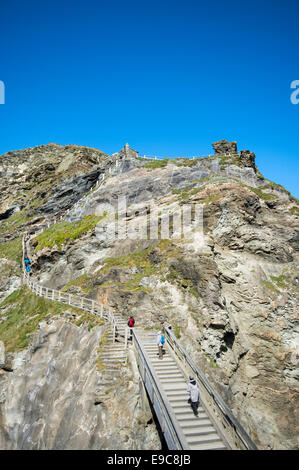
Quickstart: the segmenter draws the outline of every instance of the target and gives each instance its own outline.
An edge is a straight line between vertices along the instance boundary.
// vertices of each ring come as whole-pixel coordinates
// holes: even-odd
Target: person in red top
[[[130,316],[128,323],[128,325],[130,328],[130,335],[131,335],[129,339],[132,340],[132,336],[133,332],[132,328],[134,328],[135,322],[134,318],[132,317],[134,316]]]

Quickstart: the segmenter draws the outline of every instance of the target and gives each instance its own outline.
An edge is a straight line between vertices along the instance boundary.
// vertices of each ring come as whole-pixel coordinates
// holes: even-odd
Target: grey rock
[[[4,367],[5,363],[5,349],[4,344],[0,339],[0,369],[2,369]]]
[[[86,193],[93,187],[102,172],[99,168],[89,173],[77,176],[71,179],[66,180],[55,188],[52,194],[44,204],[33,213],[56,214],[70,208],[74,204]]]

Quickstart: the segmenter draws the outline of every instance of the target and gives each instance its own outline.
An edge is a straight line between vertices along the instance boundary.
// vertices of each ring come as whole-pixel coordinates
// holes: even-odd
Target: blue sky
[[[248,149],[255,152],[257,165],[266,178],[283,185],[299,198],[298,176],[299,164],[299,106],[291,103],[291,82],[299,79],[299,1],[261,0],[209,0],[96,1],[92,0],[11,0],[0,4],[0,80],[5,83],[5,104],[0,106],[0,154],[13,150],[54,142],[61,144],[71,143],[99,148],[109,154],[118,151],[126,142],[143,154],[168,156],[208,154],[213,152],[211,143],[221,139],[237,140],[239,150]]]

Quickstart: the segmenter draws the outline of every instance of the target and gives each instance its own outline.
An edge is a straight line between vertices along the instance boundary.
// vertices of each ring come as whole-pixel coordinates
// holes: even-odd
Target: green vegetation
[[[240,156],[238,155],[228,156],[230,155],[224,155],[222,156],[217,157],[220,165],[224,166],[231,165],[241,166],[240,160]]]
[[[289,281],[288,277],[284,275],[281,275],[277,277],[273,276],[270,276],[271,280],[280,288],[284,289],[288,288],[289,282]]]
[[[148,258],[148,255],[151,248],[149,248],[142,250],[138,250],[132,253],[116,258],[105,258],[105,264],[101,271],[102,272],[106,273],[110,271],[111,267],[125,267],[123,268],[138,267],[146,269],[151,268],[151,264]]]
[[[285,187],[280,184],[275,183],[269,180],[265,180],[268,182],[261,188],[264,189],[268,189],[277,190],[286,193],[289,197],[292,200],[297,203],[299,203],[299,200],[293,196],[291,194]]]
[[[133,292],[141,291],[150,292],[150,288],[140,285],[141,280],[154,274],[158,274],[162,276],[164,271],[168,272],[169,268],[166,262],[161,261],[160,265],[151,262],[149,254],[154,247],[136,251],[120,257],[106,258],[104,266],[98,271],[92,275],[84,274],[75,280],[69,282],[62,290],[65,291],[72,286],[80,287],[82,294],[88,294],[94,288],[100,287],[101,289],[118,286],[123,290]],[[104,275],[109,274],[112,268],[124,269],[133,268],[137,268],[135,273],[129,274],[127,279],[122,282],[114,282],[113,279],[111,281],[101,284],[97,277]],[[177,257],[180,251],[180,247],[168,239],[162,239],[155,246],[159,251],[163,252],[163,257],[165,260],[170,257]],[[189,281],[186,281],[190,287]],[[177,278],[177,275],[172,278]]]
[[[191,280],[183,278],[180,274],[174,267],[169,267],[169,272],[166,276],[166,280],[170,282],[176,281],[178,285],[182,290],[184,292],[188,292],[198,299],[200,297],[196,289],[195,289]]]
[[[274,200],[276,199],[276,196],[272,194],[266,193],[263,192],[262,189],[253,187],[248,185],[242,184],[242,186],[246,187],[251,191],[256,194],[259,198],[265,201]]]
[[[0,338],[4,343],[6,352],[17,352],[28,347],[31,337],[36,331],[39,323],[47,316],[58,316],[63,314],[66,310],[74,314],[73,323],[79,326],[83,323],[88,323],[88,328],[103,324],[103,320],[80,309],[69,306],[59,302],[43,298],[38,296],[33,293],[25,286],[15,291],[6,298],[0,305],[7,308],[5,315],[6,319],[0,325]]]
[[[0,257],[7,258],[9,259],[18,262],[22,267],[22,241],[21,237],[20,237],[13,240],[6,242],[0,244]]]
[[[149,289],[143,286],[139,286],[139,285],[143,277],[148,277],[156,272],[155,266],[151,264],[151,263],[148,257],[150,248],[143,250],[139,250],[133,253],[117,258],[108,258],[105,260],[105,264],[101,271],[104,273],[108,273],[112,267],[127,268],[136,267],[140,269],[139,273],[134,274],[132,279],[127,280],[126,282],[113,284],[114,285],[120,285],[124,289],[133,292],[141,290],[148,291]]]
[[[280,294],[280,291],[275,287],[273,283],[272,283],[269,281],[265,280],[261,282],[263,282],[263,283],[268,289],[277,294]]]
[[[221,194],[219,193],[212,195],[200,201],[198,201],[202,204],[208,204],[216,202],[221,198]]]
[[[268,180],[267,179],[267,184],[266,184],[261,188],[265,189],[269,189],[281,191],[287,194],[291,200],[295,201],[295,202],[299,203],[299,200],[292,196],[290,192],[291,191],[289,191],[281,185]]]
[[[193,159],[183,158],[179,158],[177,159],[172,159],[171,162],[173,163],[177,166],[184,166],[191,167],[197,165],[199,159]]]
[[[181,338],[181,328],[180,326],[176,324],[174,327],[174,333],[176,338],[179,339]]]
[[[56,244],[59,250],[64,244],[74,241],[79,238],[83,235],[89,231],[94,230],[95,226],[105,217],[97,217],[93,215],[89,215],[91,216],[86,216],[81,220],[71,223],[63,221],[54,225],[50,227],[35,238],[33,242],[37,243],[35,250],[36,252],[46,247],[50,248]]]
[[[166,167],[169,161],[169,159],[165,158],[167,159],[161,160],[152,160],[145,163],[143,165],[144,168],[153,169],[161,168]]]
[[[298,199],[291,195],[289,195],[290,199],[298,204],[299,204],[299,199]]]
[[[299,216],[299,207],[296,206],[292,207],[290,210],[289,208],[289,213],[293,214],[291,215]]]
[[[87,295],[90,293],[92,280],[92,276],[91,276],[87,274],[83,274],[78,278],[74,280],[69,281],[62,289],[63,292],[68,290],[68,288],[73,286],[78,287],[80,287],[81,293],[81,295]]]

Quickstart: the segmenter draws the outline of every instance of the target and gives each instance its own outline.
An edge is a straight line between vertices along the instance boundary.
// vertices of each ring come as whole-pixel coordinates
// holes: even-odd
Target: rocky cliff
[[[0,204],[1,255],[2,259],[0,335],[5,347],[0,384],[3,388],[0,409],[1,446],[11,448],[116,448],[159,448],[160,443],[149,417],[149,411],[137,385],[138,377],[125,380],[117,393],[99,406],[94,405],[98,383],[101,377],[95,367],[97,346],[105,327],[95,324],[89,332],[85,325],[92,320],[77,321],[78,312],[51,311],[51,306],[43,306],[47,320],[38,317],[36,312],[20,303],[20,237],[24,230],[33,232],[45,219],[58,222],[32,240],[33,276],[46,286],[104,301],[127,317],[132,313],[138,323],[151,328],[171,324],[177,336],[217,389],[259,447],[266,449],[294,449],[298,447],[296,412],[298,405],[298,249],[298,201],[280,185],[265,179],[256,166],[254,153],[247,150],[237,153],[237,144],[221,141],[214,144],[215,156],[201,159],[143,160],[128,146],[110,157],[95,149],[51,144],[26,151],[10,152],[0,159],[3,186]],[[111,419],[110,410],[122,410],[127,397],[130,403],[122,419]],[[27,313],[26,328],[20,336],[17,326]],[[127,435],[127,439],[114,440],[113,434]],[[19,391],[13,399],[10,394],[11,386]],[[66,427],[66,417],[72,424],[72,433]],[[48,415],[53,416],[54,424],[45,420]],[[135,399],[139,407],[136,416]]]

